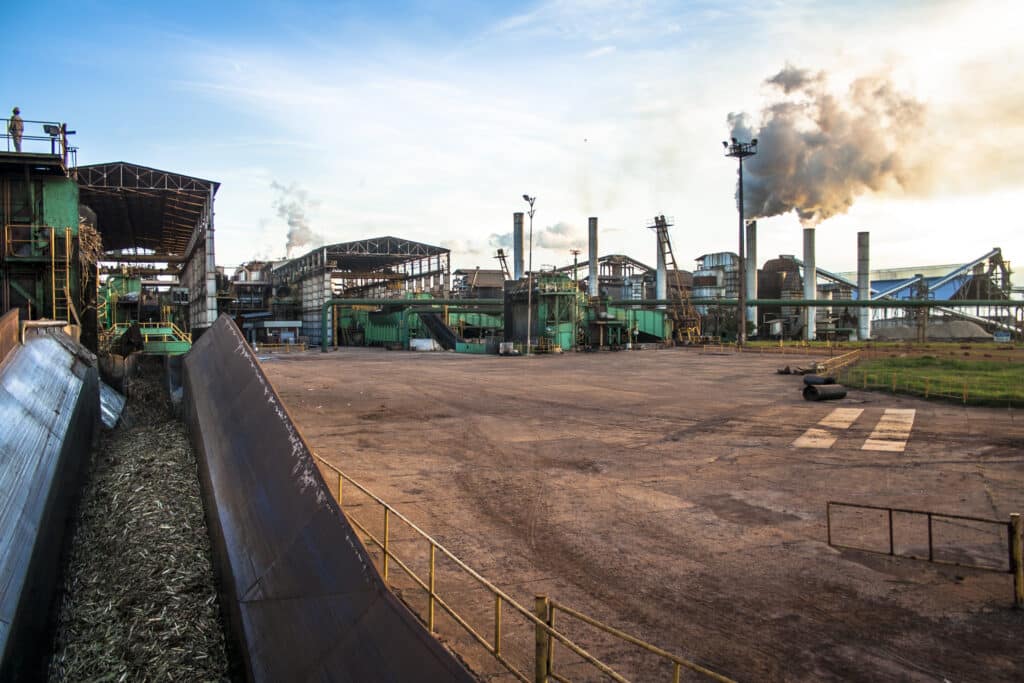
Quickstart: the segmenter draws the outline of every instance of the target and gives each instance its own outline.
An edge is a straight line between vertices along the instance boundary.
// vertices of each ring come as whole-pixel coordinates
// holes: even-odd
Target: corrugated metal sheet
[[[101,380],[100,387],[100,402],[101,420],[104,426],[109,429],[113,429],[117,424],[126,401],[125,397]]]
[[[208,523],[232,638],[248,679],[259,681],[308,680],[327,681],[472,681],[470,674],[434,638],[384,584],[362,544],[325,485],[305,443],[237,327],[223,315],[194,345],[184,360],[185,411],[199,466]]]
[[[43,673],[50,646],[50,612],[68,515],[72,512],[80,488],[82,467],[87,460],[98,413],[98,374],[93,356],[61,333],[30,336],[24,345],[16,348],[0,371],[0,484],[0,598],[0,680],[34,679]]]

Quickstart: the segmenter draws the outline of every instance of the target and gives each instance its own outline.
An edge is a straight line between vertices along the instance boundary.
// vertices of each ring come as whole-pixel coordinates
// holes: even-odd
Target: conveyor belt
[[[236,651],[247,678],[259,681],[474,681],[460,663],[434,638],[384,584],[365,549],[325,485],[305,443],[236,326],[223,315],[194,345],[184,361],[185,414],[199,465],[209,529],[223,589],[222,600]]]

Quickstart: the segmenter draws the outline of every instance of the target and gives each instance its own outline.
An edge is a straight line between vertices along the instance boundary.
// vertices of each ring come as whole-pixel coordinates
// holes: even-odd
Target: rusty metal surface
[[[19,309],[12,309],[0,317],[0,364],[2,364],[11,351],[18,345],[19,331]]]
[[[245,675],[249,680],[396,681],[470,681],[475,680],[386,587],[363,546],[326,487],[308,449],[241,334],[227,316],[222,316],[197,342],[184,360],[185,415],[199,464],[207,516],[231,639]]]
[[[17,347],[0,369],[0,499],[0,680],[36,680],[44,677],[52,636],[51,608],[60,571],[61,553],[69,516],[73,513],[80,491],[83,468],[88,458],[98,414],[98,374],[93,356],[61,333],[30,336],[23,346]]]

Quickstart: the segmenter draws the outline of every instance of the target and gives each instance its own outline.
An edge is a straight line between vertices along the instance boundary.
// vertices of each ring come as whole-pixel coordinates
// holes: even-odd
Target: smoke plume
[[[310,200],[307,192],[294,183],[287,185],[272,180],[271,187],[277,194],[272,204],[280,217],[288,223],[287,246],[287,256],[291,257],[294,249],[301,246],[318,242],[322,242],[322,238],[311,229],[307,215],[308,210],[316,206],[316,202]]]
[[[921,102],[898,91],[886,75],[857,78],[842,97],[829,94],[827,74],[787,66],[764,82],[774,94],[773,100],[762,112],[756,129],[747,113],[730,113],[728,121],[732,136],[742,141],[758,139],[757,154],[744,160],[744,212],[749,218],[768,217],[795,211],[804,225],[813,226],[834,215],[847,212],[857,197],[870,192],[903,191],[924,186],[927,167],[916,158],[915,144],[925,129],[926,108]]]

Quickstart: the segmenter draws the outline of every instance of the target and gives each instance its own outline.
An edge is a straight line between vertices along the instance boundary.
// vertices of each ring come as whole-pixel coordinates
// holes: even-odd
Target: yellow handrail
[[[344,481],[350,483],[384,509],[384,538],[380,539],[350,514],[346,516],[368,539],[382,551],[382,575],[387,582],[389,561],[404,571],[428,595],[428,608],[427,625],[429,630],[434,631],[434,604],[440,606],[475,640],[512,674],[520,680],[529,683],[531,679],[517,669],[501,652],[501,623],[502,607],[505,602],[535,627],[538,639],[543,635],[548,641],[559,642],[607,677],[620,683],[628,683],[627,679],[512,598],[465,563],[404,515],[321,456],[314,454],[315,459],[338,477],[337,497],[339,506],[344,507]],[[494,639],[490,642],[457,613],[435,590],[435,563],[438,550],[459,568],[491,593],[494,597]],[[406,563],[396,556],[389,543],[390,522],[392,517],[401,521],[430,544],[429,583],[417,575]],[[722,681],[732,681],[684,659],[665,653],[673,661]],[[666,652],[624,633],[633,642],[657,653]],[[558,680],[559,676],[548,670],[546,674]],[[566,607],[559,603],[559,608],[568,611]],[[573,610],[574,615],[581,614]]]

